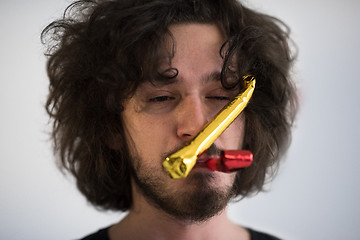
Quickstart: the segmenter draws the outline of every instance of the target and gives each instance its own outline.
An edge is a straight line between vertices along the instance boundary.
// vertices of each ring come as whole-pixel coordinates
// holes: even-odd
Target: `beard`
[[[203,222],[220,213],[224,210],[230,200],[234,195],[233,189],[234,177],[230,186],[216,186],[219,179],[220,175],[225,173],[218,173],[207,171],[192,171],[187,178],[180,180],[174,180],[169,177],[161,167],[156,169],[145,166],[144,167],[140,158],[135,158],[136,165],[133,172],[133,178],[137,188],[145,198],[149,204],[156,208],[161,210],[177,220],[190,223],[198,223]],[[179,187],[178,181],[181,181],[183,187]]]

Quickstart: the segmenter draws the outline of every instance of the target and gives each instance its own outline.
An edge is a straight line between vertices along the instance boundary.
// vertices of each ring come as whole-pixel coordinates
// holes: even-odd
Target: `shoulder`
[[[79,240],[110,240],[108,233],[108,231],[110,227],[106,227],[108,228],[101,229],[98,231],[82,238]]]
[[[279,240],[281,239],[274,236],[270,235],[266,233],[256,231],[252,229],[248,229],[250,228],[246,229],[248,230],[250,234],[251,240]]]

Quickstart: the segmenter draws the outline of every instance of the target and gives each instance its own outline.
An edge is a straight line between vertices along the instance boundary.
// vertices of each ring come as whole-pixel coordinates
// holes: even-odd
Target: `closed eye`
[[[151,98],[150,97],[149,102],[159,103],[172,100],[174,99],[174,97],[166,96],[156,96],[158,97]]]
[[[224,96],[210,96],[205,98],[210,99],[222,101],[230,101],[231,100],[230,97]]]

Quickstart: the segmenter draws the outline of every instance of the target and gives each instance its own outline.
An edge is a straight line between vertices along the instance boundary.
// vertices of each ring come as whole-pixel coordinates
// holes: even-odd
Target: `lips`
[[[206,164],[209,160],[219,158],[219,156],[211,155],[206,154],[208,153],[204,153],[200,155],[197,159],[195,167],[202,167],[207,168],[207,164]]]
[[[208,153],[204,153],[200,155],[197,159],[197,163],[204,163],[211,159],[215,158],[219,158],[219,156],[211,155],[206,154]]]

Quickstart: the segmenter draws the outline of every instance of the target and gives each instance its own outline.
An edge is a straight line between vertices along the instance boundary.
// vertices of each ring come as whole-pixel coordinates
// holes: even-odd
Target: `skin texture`
[[[162,167],[162,162],[166,156],[180,148],[188,141],[192,139],[201,129],[237,92],[223,89],[219,80],[219,76],[223,62],[220,56],[219,51],[225,39],[217,26],[208,24],[182,24],[170,26],[170,30],[175,40],[175,54],[171,61],[171,67],[178,69],[178,76],[168,84],[156,83],[146,83],[140,86],[132,97],[125,102],[122,116],[126,127],[127,138],[133,161],[133,166],[136,176],[132,181],[133,195],[133,205],[128,215],[121,222],[110,229],[111,240],[121,236],[121,239],[182,239],[248,239],[248,233],[242,228],[232,224],[226,215],[225,208],[231,196],[231,190],[234,180],[235,174],[228,174],[210,171],[200,167],[194,168],[186,179],[175,180],[170,178]],[[241,149],[244,136],[244,116],[240,115],[214,143],[218,149]],[[168,68],[168,64],[164,63],[164,69]]]

